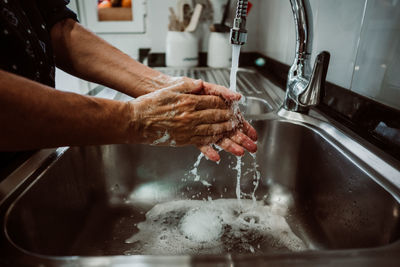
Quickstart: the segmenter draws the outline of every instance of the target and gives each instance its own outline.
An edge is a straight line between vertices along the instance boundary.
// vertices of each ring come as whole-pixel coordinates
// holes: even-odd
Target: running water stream
[[[237,92],[237,74],[238,70],[241,45],[237,45],[233,44],[232,47],[232,63],[230,77],[230,90]],[[240,186],[241,170],[241,166],[242,162],[241,157],[236,157],[237,159],[237,163],[235,167],[235,169],[237,172],[237,177],[236,194],[239,204],[241,204],[241,190]],[[234,110],[236,114],[239,110],[238,103],[234,103]]]
[[[240,45],[232,45],[232,63],[230,77],[230,90],[236,92],[237,77],[237,73],[239,64],[239,59],[241,47]]]

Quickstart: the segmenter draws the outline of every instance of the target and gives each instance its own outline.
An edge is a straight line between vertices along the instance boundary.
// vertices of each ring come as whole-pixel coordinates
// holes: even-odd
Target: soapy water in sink
[[[238,253],[243,254],[252,253],[259,254],[272,251],[302,251],[308,249],[303,241],[294,234],[285,219],[287,208],[282,205],[265,205],[262,201],[258,201],[255,206],[252,200],[242,200],[240,206],[236,199],[219,199],[214,201],[186,200],[173,201],[156,205],[146,214],[146,220],[138,224],[139,232],[125,241],[128,244],[133,244],[128,254],[161,255],[179,255],[188,254],[192,255],[207,254]]]

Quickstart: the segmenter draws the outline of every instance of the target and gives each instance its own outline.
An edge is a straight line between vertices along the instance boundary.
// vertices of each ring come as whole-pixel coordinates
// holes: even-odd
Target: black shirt
[[[70,0],[0,0],[0,53],[1,57],[0,64],[1,69],[11,72],[53,87],[55,86],[55,67],[53,51],[50,36],[50,31],[53,25],[62,20],[68,18],[76,19],[76,14],[66,7]]]
[[[50,31],[53,25],[62,20],[69,18],[76,20],[76,14],[66,7],[70,0],[0,0],[0,69],[16,74],[52,87],[55,87],[55,65],[53,51],[50,36]],[[27,153],[5,153],[0,151],[0,181],[10,171],[5,171],[16,162]]]

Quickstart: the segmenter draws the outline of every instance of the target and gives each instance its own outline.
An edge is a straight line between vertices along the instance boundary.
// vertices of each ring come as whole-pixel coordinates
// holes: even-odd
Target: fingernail
[[[201,80],[195,80],[194,82],[195,86],[199,86],[202,85],[203,81]]]
[[[248,150],[249,151],[253,153],[257,151],[257,145],[254,143],[249,141],[244,144],[244,145]]]
[[[258,140],[258,136],[257,133],[254,133],[251,138],[253,141],[257,141]]]
[[[218,162],[220,159],[220,157],[218,153],[216,152],[214,153],[210,153],[207,158],[207,156],[206,155],[207,160],[210,160],[214,162]]]
[[[243,149],[238,149],[237,152],[237,156],[244,156],[245,152],[245,150]]]

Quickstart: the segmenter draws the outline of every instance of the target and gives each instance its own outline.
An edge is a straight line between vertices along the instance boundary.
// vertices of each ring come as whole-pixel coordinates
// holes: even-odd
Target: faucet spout
[[[238,0],[237,5],[236,16],[234,20],[230,35],[231,43],[235,45],[244,45],[247,41],[247,35],[246,22],[247,18],[248,0]]]
[[[309,107],[319,104],[323,84],[325,79],[330,57],[328,52],[322,52],[317,57],[313,70],[311,72],[310,56],[311,58],[313,39],[313,20],[312,12],[309,0],[290,0],[294,18],[296,33],[296,53],[294,61],[289,71],[286,91],[286,95],[283,107],[289,111],[306,112]]]

